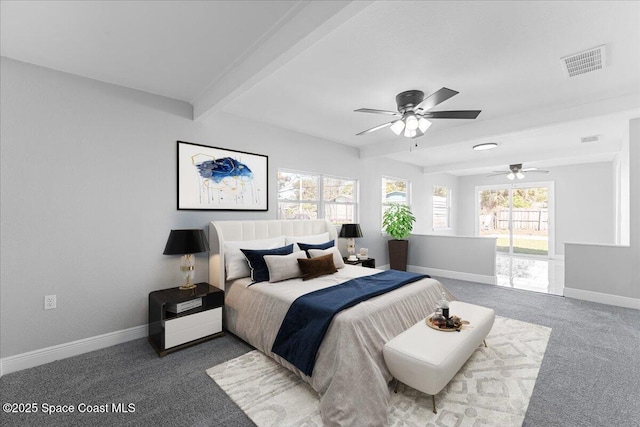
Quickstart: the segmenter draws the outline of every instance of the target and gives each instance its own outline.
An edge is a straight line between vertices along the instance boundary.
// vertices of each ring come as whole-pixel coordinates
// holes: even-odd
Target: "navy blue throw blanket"
[[[339,285],[318,290],[304,295],[296,299],[290,307],[282,323],[272,348],[272,352],[279,355],[299,369],[308,376],[311,376],[314,367],[317,352],[334,316],[341,311],[369,299],[429,276],[394,270],[387,270],[376,274],[353,279]]]

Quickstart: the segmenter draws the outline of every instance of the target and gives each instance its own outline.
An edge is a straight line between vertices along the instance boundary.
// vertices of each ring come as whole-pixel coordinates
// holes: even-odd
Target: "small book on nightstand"
[[[179,303],[170,303],[165,306],[166,311],[178,314],[198,307],[202,307],[202,298],[196,298],[190,300]]]

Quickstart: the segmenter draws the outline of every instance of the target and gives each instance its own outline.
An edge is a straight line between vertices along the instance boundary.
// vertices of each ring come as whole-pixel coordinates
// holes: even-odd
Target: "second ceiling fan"
[[[511,164],[509,167],[510,171],[496,171],[492,174],[486,176],[488,177],[500,175],[506,175],[509,180],[514,180],[515,178],[520,179],[525,178],[525,173],[546,173],[550,172],[546,170],[541,170],[537,168],[533,167],[529,168],[522,168],[522,164]]]
[[[388,127],[397,135],[404,135],[405,137],[416,138],[422,136],[430,126],[431,122],[426,119],[474,119],[480,114],[481,110],[440,111],[432,112],[428,110],[458,94],[459,92],[444,87],[425,98],[423,91],[417,90],[411,90],[400,93],[396,97],[398,112],[393,111],[364,108],[353,110],[356,112],[360,112],[391,115],[397,117],[393,121],[376,126],[359,133],[356,135],[362,135]]]

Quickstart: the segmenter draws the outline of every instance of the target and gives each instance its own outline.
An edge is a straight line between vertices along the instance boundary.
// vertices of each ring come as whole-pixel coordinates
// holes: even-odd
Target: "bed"
[[[339,313],[334,317],[318,351],[313,374],[308,376],[279,356],[270,351],[289,307],[296,298],[311,291],[337,285],[352,278],[379,273],[380,270],[349,265],[344,266],[335,273],[307,281],[297,278],[275,283],[265,282],[253,283],[250,277],[227,279],[228,275],[225,268],[225,242],[236,244],[285,236],[289,239],[303,242],[306,236],[328,235],[330,240],[337,240],[336,227],[326,220],[271,220],[257,221],[214,221],[209,224],[209,279],[211,284],[225,290],[224,327],[302,378],[320,395],[320,412],[325,426],[353,425],[387,426],[387,408],[390,395],[389,386],[392,377],[384,362],[382,350],[385,343],[434,311],[437,302],[445,291],[449,299],[455,299],[437,280],[425,278],[358,304]]]

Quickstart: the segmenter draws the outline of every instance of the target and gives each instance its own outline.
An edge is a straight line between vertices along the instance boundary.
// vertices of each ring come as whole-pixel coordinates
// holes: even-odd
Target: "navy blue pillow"
[[[293,253],[293,244],[291,244],[280,248],[259,250],[240,249],[244,254],[249,264],[251,271],[251,275],[253,282],[269,281],[269,273],[268,268],[264,259],[264,255],[287,255]]]
[[[335,246],[334,240],[332,240],[327,242],[319,244],[313,244],[297,243],[301,250],[304,250],[307,254],[307,258],[311,258],[308,252],[309,249],[321,249],[323,250]]]

